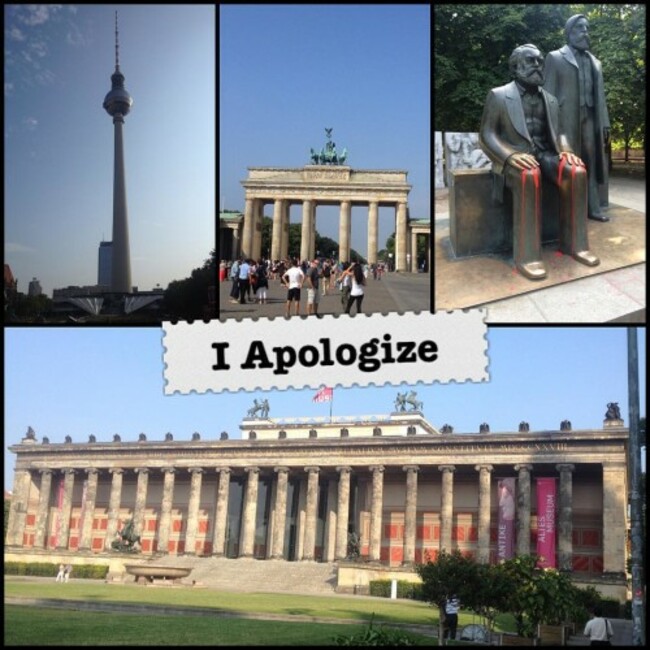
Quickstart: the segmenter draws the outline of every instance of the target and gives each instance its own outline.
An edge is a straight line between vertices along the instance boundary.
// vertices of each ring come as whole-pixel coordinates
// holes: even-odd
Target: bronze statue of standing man
[[[497,196],[502,195],[504,186],[513,192],[513,256],[516,267],[523,276],[533,280],[546,278],[546,269],[541,256],[541,200],[542,182],[558,187],[560,202],[560,250],[582,264],[595,267],[600,261],[588,248],[586,198],[586,174],[583,162],[573,151],[559,128],[558,118],[559,108],[557,99],[540,87],[544,82],[544,58],[536,45],[526,44],[515,49],[508,62],[514,81],[490,91],[487,96],[480,128],[479,139],[481,147],[492,162]]]
[[[588,175],[588,218],[599,221],[609,221],[608,217],[602,213],[597,184],[605,182],[606,159],[605,148],[609,141],[610,124],[605,99],[602,67],[600,61],[589,52],[588,20],[582,13],[570,17],[565,26],[566,46],[551,52],[546,56],[544,89],[556,97],[560,107],[560,129],[567,137],[572,150],[585,162]]]

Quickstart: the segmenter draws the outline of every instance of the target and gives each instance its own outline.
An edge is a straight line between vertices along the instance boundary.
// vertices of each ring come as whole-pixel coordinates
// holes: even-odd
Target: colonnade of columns
[[[270,256],[271,260],[286,259],[288,255],[289,221],[289,209],[291,204],[298,201],[287,199],[266,199],[246,197],[242,241],[242,255],[255,259],[262,257],[261,241],[263,211],[265,203],[273,202],[273,220]],[[415,234],[409,242],[408,229],[407,204],[405,200],[395,203],[396,215],[395,248],[395,271],[408,271],[407,254],[410,246],[415,246]],[[300,260],[314,259],[316,254],[315,243],[317,198],[306,198],[300,201],[302,208]],[[352,200],[342,199],[340,203],[338,260],[342,262],[350,261],[351,233],[351,216]],[[368,244],[367,259],[369,264],[377,263],[379,201],[368,199]],[[416,258],[416,248],[413,248],[412,258]]]
[[[323,473],[319,466],[309,466],[302,469],[279,466],[271,468],[251,466],[244,468],[245,477],[240,536],[240,556],[251,557],[254,553],[260,471],[267,477],[270,469],[275,482],[272,520],[267,558],[284,558],[289,476],[306,481],[303,540],[299,559],[314,561],[318,518],[319,481]],[[158,552],[168,552],[175,483],[179,472],[190,472],[190,482],[185,539],[185,553],[195,553],[203,478],[209,470],[197,466],[184,470],[170,466],[157,469],[163,474],[158,530]],[[79,545],[79,550],[90,550],[99,474],[96,468],[81,469],[63,469],[63,490],[57,549],[68,549],[70,518],[75,475],[84,476],[87,481]],[[604,511],[603,516],[603,554],[605,571],[622,572],[623,555],[619,552],[617,535],[624,529],[625,513],[617,499],[623,468],[603,468]],[[331,540],[324,559],[342,559],[347,557],[352,468],[347,466],[326,469],[328,479],[335,468],[337,480],[330,483]],[[572,552],[572,486],[574,465],[563,463],[554,466],[559,475],[558,542],[559,568],[571,570]],[[360,472],[365,476],[370,475],[370,499],[366,509],[370,511],[369,560],[380,562],[383,531],[385,465],[375,465]],[[405,486],[403,560],[407,565],[415,561],[417,510],[420,468],[416,465],[402,465]],[[490,557],[491,490],[493,465],[480,464],[473,467],[478,474],[478,529],[477,560],[487,563]],[[514,465],[518,478],[516,523],[517,527],[517,554],[530,554],[531,496],[531,463]],[[229,496],[233,468],[220,467],[210,470],[218,475],[215,515],[211,541],[213,552],[217,556],[225,554]],[[6,545],[22,546],[31,474],[29,470],[16,470]],[[451,551],[452,543],[455,465],[445,464],[436,467],[441,476],[440,531],[439,550]],[[51,469],[42,469],[35,523],[34,547],[43,548],[47,543],[47,523],[53,474]],[[111,480],[104,548],[109,549],[117,531],[125,469],[114,468],[110,470]],[[135,468],[137,479],[133,517],[136,534],[142,535],[151,468]]]

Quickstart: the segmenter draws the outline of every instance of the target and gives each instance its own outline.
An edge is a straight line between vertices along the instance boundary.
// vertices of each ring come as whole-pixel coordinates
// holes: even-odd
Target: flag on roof
[[[323,387],[314,396],[312,401],[317,402],[322,402],[331,401],[333,398],[333,388]]]

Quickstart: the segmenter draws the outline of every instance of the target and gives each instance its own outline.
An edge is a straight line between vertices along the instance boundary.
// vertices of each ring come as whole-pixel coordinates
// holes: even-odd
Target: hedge
[[[422,600],[422,584],[401,580],[397,580],[397,598],[411,599],[416,600]],[[390,598],[392,580],[375,580],[369,582],[369,592],[371,596],[385,597]]]
[[[11,575],[51,577],[55,577],[58,573],[59,563],[34,562],[30,563],[22,562],[4,562],[4,575]],[[72,564],[71,578],[101,579],[105,579],[109,570],[109,565],[79,564],[81,565]]]

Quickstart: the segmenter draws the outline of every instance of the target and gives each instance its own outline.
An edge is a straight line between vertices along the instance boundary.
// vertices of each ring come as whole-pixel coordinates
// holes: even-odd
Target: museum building
[[[187,555],[336,562],[348,558],[351,533],[359,536],[358,560],[386,570],[436,558],[441,549],[460,551],[488,563],[513,555],[538,552],[544,536],[546,564],[571,572],[577,583],[590,584],[611,596],[626,599],[627,457],[628,430],[621,419],[605,420],[602,429],[576,430],[565,420],[557,431],[534,431],[523,421],[516,432],[490,432],[488,424],[481,424],[479,433],[455,433],[448,424],[437,430],[417,411],[399,411],[384,415],[333,418],[243,419],[240,439],[232,439],[224,431],[218,440],[202,440],[198,433],[189,440],[174,440],[170,433],[161,441],[147,440],[143,433],[138,441],[99,442],[91,435],[88,442],[51,443],[45,437],[39,442],[31,427],[19,444],[8,447],[17,457],[4,556],[71,552],[91,558],[115,555],[112,545],[127,522],[131,519],[144,556]],[[508,485],[512,486],[511,516],[505,504]],[[505,539],[508,525],[512,527],[511,539]]]

